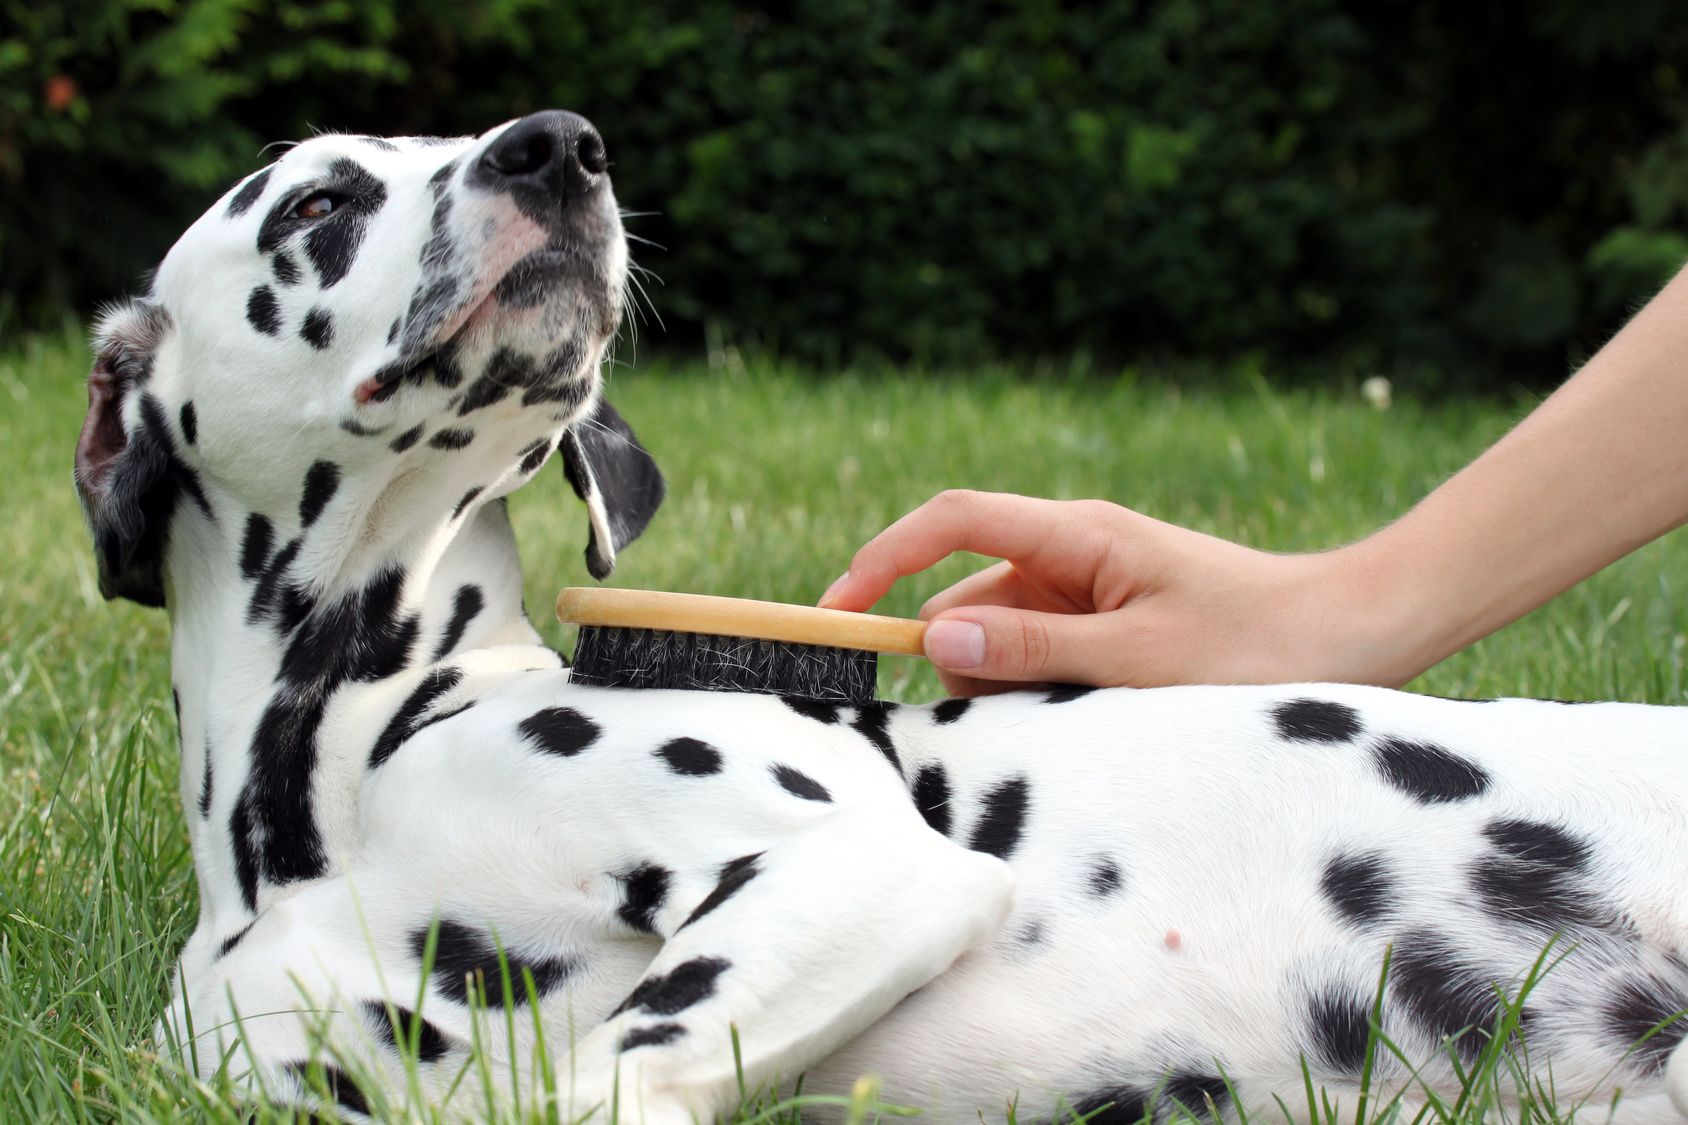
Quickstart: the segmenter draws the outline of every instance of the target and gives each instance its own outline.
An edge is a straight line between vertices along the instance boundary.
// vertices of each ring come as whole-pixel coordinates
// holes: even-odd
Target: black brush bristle
[[[581,626],[572,662],[573,681],[600,686],[764,693],[860,705],[875,698],[878,658],[871,651],[786,643],[727,636],[640,629]]]

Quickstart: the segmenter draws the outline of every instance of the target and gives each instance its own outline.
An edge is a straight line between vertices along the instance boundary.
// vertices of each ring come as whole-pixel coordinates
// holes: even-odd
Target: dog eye
[[[302,219],[311,220],[325,218],[335,210],[342,201],[342,197],[329,193],[318,193],[300,202],[294,209],[295,216]]]

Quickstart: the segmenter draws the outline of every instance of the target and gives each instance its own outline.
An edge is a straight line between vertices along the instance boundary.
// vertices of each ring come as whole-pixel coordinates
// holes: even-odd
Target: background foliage
[[[607,136],[623,206],[658,213],[632,226],[667,249],[640,254],[667,282],[656,296],[668,346],[695,347],[706,328],[826,364],[875,352],[934,361],[1085,351],[1110,359],[1259,352],[1287,365],[1330,370],[1332,358],[1428,382],[1557,377],[1688,256],[1688,24],[1678,0],[1337,3],[1333,0],[1114,0],[1108,3],[814,0],[759,5],[718,0],[475,0],[68,0],[0,0],[0,323],[41,324],[125,290],[217,192],[263,161],[262,144],[326,128],[378,133],[475,131],[528,110],[560,104],[589,114]]]

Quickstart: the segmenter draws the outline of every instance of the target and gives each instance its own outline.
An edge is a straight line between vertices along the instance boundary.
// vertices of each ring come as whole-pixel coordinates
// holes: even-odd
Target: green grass
[[[1266,377],[1229,377],[1224,390],[1181,389],[1174,378],[1081,378],[1050,371],[1035,382],[996,372],[877,371],[814,381],[773,366],[618,370],[611,395],[657,455],[671,479],[671,499],[645,539],[622,555],[618,584],[812,601],[869,535],[940,488],[958,485],[1050,495],[1110,497],[1164,518],[1273,549],[1316,549],[1359,536],[1391,518],[1500,434],[1529,403],[1463,402],[1372,410],[1353,393],[1275,392]],[[171,961],[197,911],[177,785],[163,614],[101,602],[69,475],[88,359],[75,338],[33,338],[0,353],[0,443],[9,479],[0,575],[0,1121],[241,1119],[219,1091],[189,1082],[160,1065],[151,1052],[151,1024],[167,993]],[[1676,576],[1688,575],[1688,542],[1677,536],[1643,550],[1531,617],[1430,672],[1416,687],[1443,695],[1524,695],[1682,703],[1688,612],[1676,594]],[[556,587],[583,582],[584,514],[558,471],[550,470],[511,503],[528,570],[528,599],[553,643],[566,641],[547,613]],[[971,565],[959,559],[904,584],[884,608],[907,614]],[[931,672],[910,663],[887,668],[883,691],[895,699],[929,699],[938,693]],[[1431,1119],[1466,1122],[1495,1118],[1478,1096]],[[1514,1081],[1502,1060],[1489,1077]]]

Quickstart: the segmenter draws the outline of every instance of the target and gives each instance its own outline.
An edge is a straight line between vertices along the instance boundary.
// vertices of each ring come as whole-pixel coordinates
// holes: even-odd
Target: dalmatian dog
[[[1369,1061],[1376,1090],[1414,1105],[1450,1092],[1487,1045],[1502,1004],[1522,1003],[1522,1049],[1565,1104],[1628,1123],[1674,1120],[1688,1098],[1679,1013],[1688,1001],[1688,710],[1614,704],[1444,700],[1351,686],[1047,689],[925,706],[843,705],[748,694],[614,690],[580,685],[524,618],[520,568],[502,499],[556,457],[588,508],[590,569],[601,578],[661,503],[661,473],[599,387],[629,268],[602,139],[581,117],[552,110],[464,139],[317,136],[235,186],[180,238],[139,297],[102,317],[75,469],[106,594],[168,609],[181,744],[181,785],[201,900],[159,1039],[182,1065],[302,1107],[390,1117],[430,1104],[469,1118],[525,1107],[670,1125],[729,1111],[746,1085],[839,1094],[865,1073],[937,1122],[1168,1119],[1181,1107],[1205,1119],[1306,1119],[1304,1077],[1349,1108]]]

